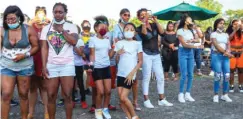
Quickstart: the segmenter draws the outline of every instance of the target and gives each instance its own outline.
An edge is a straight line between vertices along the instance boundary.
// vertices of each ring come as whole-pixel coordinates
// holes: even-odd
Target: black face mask
[[[90,30],[90,27],[83,27],[83,30]]]
[[[187,25],[188,29],[192,29],[193,28],[193,24],[189,24]]]

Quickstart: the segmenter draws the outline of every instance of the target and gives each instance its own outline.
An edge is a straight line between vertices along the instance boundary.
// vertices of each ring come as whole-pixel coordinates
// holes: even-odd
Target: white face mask
[[[53,23],[58,24],[64,24],[65,22],[64,18],[63,20],[59,22],[55,20],[55,17],[53,20]]]
[[[130,39],[134,37],[134,32],[130,31],[125,31],[124,33],[124,37],[128,39]]]
[[[223,29],[217,28],[217,31],[221,33],[225,30]]]

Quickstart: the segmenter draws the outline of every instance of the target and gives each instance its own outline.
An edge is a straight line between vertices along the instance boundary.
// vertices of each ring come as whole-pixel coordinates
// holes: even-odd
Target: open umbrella
[[[156,15],[158,19],[163,20],[179,20],[181,16],[181,15],[186,13],[191,17],[192,17],[193,20],[205,20],[216,16],[218,13],[206,9],[191,5],[187,3],[184,3],[184,2],[176,6],[160,11],[156,13],[154,13],[155,17]]]

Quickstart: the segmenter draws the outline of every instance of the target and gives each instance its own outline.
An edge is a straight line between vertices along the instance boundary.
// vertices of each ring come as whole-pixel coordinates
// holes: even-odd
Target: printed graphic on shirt
[[[53,31],[49,31],[47,35],[48,40],[51,45],[56,53],[58,55],[61,51],[66,43],[66,41],[63,35],[64,34],[60,34],[58,33]]]

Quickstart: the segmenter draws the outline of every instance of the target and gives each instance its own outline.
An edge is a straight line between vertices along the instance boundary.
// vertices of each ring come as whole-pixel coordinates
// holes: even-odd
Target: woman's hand
[[[17,62],[25,58],[25,54],[17,54],[15,58],[14,57],[13,61]]]
[[[131,85],[133,83],[133,79],[135,72],[136,71],[131,71],[133,72],[130,72],[128,76],[127,75],[125,82],[124,80],[125,84],[127,81],[127,85]]]
[[[233,58],[234,57],[230,52],[226,51],[223,55],[228,57],[229,58]]]
[[[117,52],[118,55],[123,55],[121,54],[125,53],[124,46],[119,50]]]
[[[49,73],[47,69],[48,68],[43,68],[42,71],[42,75],[44,79],[49,79],[48,76],[49,78]]]

